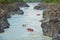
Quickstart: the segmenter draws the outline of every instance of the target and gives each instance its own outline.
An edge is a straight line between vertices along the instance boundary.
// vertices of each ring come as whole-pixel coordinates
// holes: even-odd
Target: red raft
[[[31,32],[35,31],[31,28],[28,28],[26,29],[30,32]]]
[[[35,14],[38,16],[40,16],[40,14]]]

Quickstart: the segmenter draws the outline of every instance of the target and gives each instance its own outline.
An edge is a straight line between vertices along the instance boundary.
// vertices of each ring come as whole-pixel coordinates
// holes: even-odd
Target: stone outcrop
[[[0,33],[4,32],[4,29],[9,28],[10,25],[7,19],[7,18],[11,18],[11,15],[16,15],[14,14],[18,15],[23,14],[25,13],[18,7],[30,7],[25,3],[12,3],[10,4],[0,4]]]
[[[41,10],[46,9],[47,8],[47,4],[45,3],[42,3],[38,4],[38,5],[34,7],[34,9]]]
[[[24,14],[24,12],[18,7],[20,6],[18,6],[14,3],[11,4],[1,4],[1,6],[0,8],[3,8],[5,10],[7,10],[7,14],[9,15],[16,14]],[[5,6],[3,7],[2,7],[3,5]],[[11,16],[6,16],[9,17]]]
[[[43,35],[47,36],[52,37],[52,40],[60,40],[60,5],[59,4],[53,4],[53,3],[50,4],[51,3],[47,4],[47,3],[45,3],[43,5],[41,3],[40,6],[38,7],[38,10],[45,10],[43,11],[43,20],[41,21],[43,23],[41,24],[42,30],[43,31]],[[41,8],[39,9],[39,8]],[[42,6],[41,6],[42,5]],[[37,6],[36,6],[37,7]]]
[[[13,10],[9,12],[10,15],[14,15],[15,14],[19,15],[22,14],[23,16],[24,12],[18,7],[14,10],[10,9]]]
[[[3,33],[4,31],[4,29],[2,25],[0,23],[0,33]]]
[[[60,8],[59,3],[41,3],[39,4],[33,8],[39,10],[50,9],[48,8],[52,9],[53,7],[53,9],[57,7],[58,9],[59,7],[59,11],[60,10],[59,6]]]
[[[24,7],[28,7],[30,6],[26,4],[28,3],[22,2],[15,2],[14,4],[18,5],[16,6]]]
[[[0,9],[0,23],[1,27],[0,25],[1,29],[0,27],[0,33],[5,31],[4,30],[4,29],[9,28],[10,24],[8,22],[7,17],[8,19],[7,14],[7,10],[3,9]]]

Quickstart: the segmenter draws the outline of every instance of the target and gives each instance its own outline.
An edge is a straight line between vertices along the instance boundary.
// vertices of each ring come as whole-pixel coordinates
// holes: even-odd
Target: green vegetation
[[[42,2],[51,3],[60,3],[60,0],[41,0]]]
[[[0,3],[8,3],[19,2],[23,2],[23,0],[0,0]]]
[[[40,2],[42,0],[0,0],[0,3],[8,3],[19,2],[24,2],[22,1],[27,2]]]
[[[23,2],[23,0],[13,0],[16,2]]]
[[[0,3],[8,3],[19,2],[24,2],[22,1],[27,2],[40,2],[40,1],[48,3],[60,3],[60,0],[0,0]]]
[[[40,2],[42,0],[23,0],[26,2]]]

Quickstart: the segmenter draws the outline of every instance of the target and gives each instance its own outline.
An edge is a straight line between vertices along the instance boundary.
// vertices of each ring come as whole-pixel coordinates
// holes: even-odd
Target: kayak
[[[24,27],[26,27],[26,24],[21,25]]]

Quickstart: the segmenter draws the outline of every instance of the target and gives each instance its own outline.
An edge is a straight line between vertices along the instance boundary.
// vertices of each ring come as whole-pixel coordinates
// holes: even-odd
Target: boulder
[[[54,27],[53,33],[52,40],[60,40],[60,22],[59,22],[55,24]]]
[[[9,28],[10,24],[8,23],[7,19],[0,19],[0,23],[3,27],[4,29]]]
[[[47,5],[47,10],[46,8],[43,12],[43,20],[40,22],[42,22],[41,27],[42,27],[43,35],[47,36],[52,37],[52,40],[60,40],[60,5],[58,4],[52,4],[48,5],[47,3],[46,7]]]
[[[43,33],[43,35],[47,36],[52,37],[52,33],[51,24],[50,26],[48,22],[45,22],[41,24],[42,29]]]
[[[10,24],[8,22],[7,17],[6,10],[1,10],[0,15],[0,23],[3,27],[4,28],[9,28]]]
[[[20,7],[29,7],[29,5],[27,3],[23,2],[15,2],[16,5]]]
[[[34,9],[40,10],[47,9],[47,7],[45,7],[35,6]]]
[[[13,3],[14,4],[9,4],[7,10],[8,10],[8,14],[11,15],[18,14],[16,15],[23,14],[25,13],[18,7],[20,6],[17,6],[17,5]]]
[[[0,33],[3,33],[4,31],[4,29],[2,25],[0,23]]]
[[[38,5],[33,8],[39,10],[47,9],[48,8],[46,3],[39,3]]]

